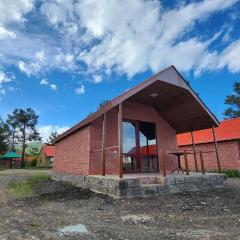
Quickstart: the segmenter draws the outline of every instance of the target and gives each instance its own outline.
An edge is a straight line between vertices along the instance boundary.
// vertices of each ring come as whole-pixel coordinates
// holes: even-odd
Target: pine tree
[[[224,114],[226,117],[227,118],[233,118],[240,117],[240,82],[235,82],[233,88],[235,93],[226,97],[225,101],[225,105],[226,104],[231,106],[229,107],[225,110]]]

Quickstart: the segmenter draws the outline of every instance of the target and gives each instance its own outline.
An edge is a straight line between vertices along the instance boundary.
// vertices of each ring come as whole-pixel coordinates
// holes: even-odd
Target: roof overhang
[[[209,128],[213,126],[218,126],[218,121],[212,115],[206,107],[199,100],[192,92],[187,89],[161,80],[158,80],[153,83],[135,94],[126,100],[141,103],[153,106],[158,113],[176,130],[176,133],[181,133],[203,129]]]
[[[58,137],[55,142],[57,142],[81,128],[89,124],[103,114],[119,104],[120,103],[126,101],[130,101],[147,104],[153,106],[158,113],[176,130],[176,133],[181,133],[204,129],[220,125],[217,119],[183,78],[179,73],[174,66],[171,66],[147,80],[126,92],[115,98],[99,110]]]

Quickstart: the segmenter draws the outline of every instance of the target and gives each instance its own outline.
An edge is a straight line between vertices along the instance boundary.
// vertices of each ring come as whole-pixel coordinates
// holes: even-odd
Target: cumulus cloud
[[[235,73],[240,72],[240,40],[237,40],[232,43],[219,55],[218,68],[220,68],[227,67],[230,72]]]
[[[49,83],[47,79],[45,79],[47,78],[43,79],[40,81],[40,85],[48,85]]]
[[[6,91],[4,85],[7,83],[12,81],[12,78],[14,78],[14,76],[10,76],[9,74],[4,72],[4,71],[0,69],[0,100],[1,100],[3,95],[5,95]]]
[[[9,82],[13,79],[9,78],[11,77],[9,76],[4,72],[0,70],[0,85],[1,85],[6,82]]]
[[[99,83],[103,81],[103,76],[108,76],[114,73],[125,74],[130,78],[139,73],[149,70],[156,72],[165,67],[173,64],[181,71],[194,71],[196,76],[205,71],[211,71],[225,67],[230,71],[239,72],[239,61],[231,58],[234,54],[233,49],[238,49],[238,41],[229,43],[231,31],[223,36],[223,41],[229,44],[225,49],[211,50],[211,45],[214,41],[210,35],[202,36],[194,29],[197,24],[206,24],[210,17],[217,13],[230,9],[239,0],[221,0],[183,1],[171,8],[165,8],[161,1],[154,1],[140,0],[136,1],[128,0],[123,1],[87,0],[78,0],[58,1],[48,0],[42,1],[37,5],[34,0],[5,1],[0,2],[0,12],[5,14],[0,16],[0,27],[1,55],[0,64],[15,65],[24,73],[29,76],[38,74],[46,71],[57,70],[78,73],[84,72],[90,75],[94,83]],[[35,9],[41,20],[41,25],[47,24],[51,31],[51,35],[39,26],[39,33],[32,33],[24,29],[32,24],[27,14]],[[80,87],[75,92],[81,95],[86,89]],[[18,24],[10,28],[12,22]],[[22,24],[21,28],[15,26]]]
[[[120,74],[126,74],[131,77],[150,68],[154,73],[163,67],[173,64],[182,71],[194,70],[197,74],[206,69],[203,69],[207,61],[212,55],[208,48],[210,43],[208,40],[202,41],[199,37],[185,38],[194,27],[197,22],[203,22],[214,13],[225,10],[234,5],[238,0],[204,0],[196,3],[182,4],[172,9],[164,9],[160,1],[134,1],[128,0],[124,1],[84,0],[82,1],[55,2],[49,1],[45,2],[41,8],[41,12],[48,20],[51,25],[65,33],[68,33],[68,26],[72,24],[77,28],[81,35],[76,35],[80,42],[87,45],[86,50],[79,48],[76,60],[84,62],[87,66],[90,74],[95,71],[103,72],[108,75],[114,71]],[[93,78],[94,82],[101,82],[100,78]]]
[[[38,131],[39,131],[41,138],[42,136],[43,141],[46,141],[51,133],[56,131],[59,135],[60,134],[68,130],[69,128],[68,126],[64,126],[52,125],[46,125],[38,127]]]
[[[85,92],[85,86],[81,84],[78,88],[75,89],[76,94],[81,95],[79,94],[84,94]]]
[[[0,1],[0,39],[7,38],[16,38],[16,33],[15,35],[14,31],[8,29],[8,25],[12,23],[22,23],[26,21],[27,21],[24,15],[33,10],[35,1],[33,0],[17,0],[19,1],[11,0],[4,0]]]
[[[100,83],[104,80],[103,79],[101,75],[93,75],[93,79],[94,83],[97,83],[95,84]]]
[[[45,78],[40,81],[40,85],[50,86],[49,87],[50,89],[56,91],[57,89],[57,85],[52,83],[49,83],[49,80]]]
[[[57,86],[55,84],[51,84],[49,85],[52,90],[56,91],[57,90]]]

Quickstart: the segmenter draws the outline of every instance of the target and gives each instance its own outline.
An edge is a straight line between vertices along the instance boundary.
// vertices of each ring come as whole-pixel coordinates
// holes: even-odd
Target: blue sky
[[[0,115],[3,119],[16,107],[20,108],[33,107],[39,115],[39,130],[44,138],[53,130],[61,132],[74,124],[96,109],[99,103],[103,100],[112,98],[132,87],[169,65],[175,65],[217,117],[222,120],[225,107],[224,100],[227,95],[232,93],[232,86],[235,81],[239,81],[240,63],[240,1],[236,0],[168,1],[120,0],[109,1],[99,0],[4,0],[0,2]]]

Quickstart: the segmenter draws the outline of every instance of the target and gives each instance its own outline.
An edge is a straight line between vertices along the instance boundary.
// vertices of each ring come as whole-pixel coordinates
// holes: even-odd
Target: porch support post
[[[202,172],[202,174],[205,174],[205,168],[204,164],[203,155],[202,151],[198,152],[200,153],[200,157]]]
[[[105,176],[105,149],[106,145],[105,147],[106,143],[106,111],[103,115],[102,133],[102,176]]]
[[[186,175],[189,175],[189,171],[188,162],[187,152],[185,151],[184,151],[184,155],[185,165],[186,171]]]
[[[191,131],[192,144],[194,156],[195,168],[196,172],[198,172],[197,156],[196,152],[196,148],[195,144],[193,131]]]
[[[123,155],[122,153],[123,149],[123,145],[122,128],[122,103],[119,103],[118,121],[118,137],[119,153],[119,178],[122,178],[123,176]]]
[[[215,147],[216,154],[218,167],[218,171],[221,172],[221,167],[219,153],[218,144],[216,138],[215,128],[216,127],[212,126],[212,130],[213,136]]]
[[[159,151],[161,152],[160,159],[161,164],[162,162],[162,172],[164,177],[166,177],[166,171],[167,167],[166,164],[165,152],[163,148]]]

